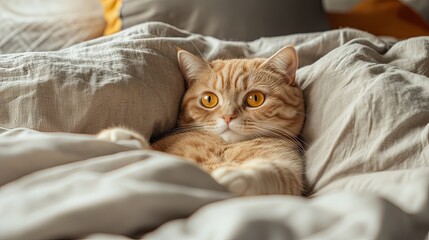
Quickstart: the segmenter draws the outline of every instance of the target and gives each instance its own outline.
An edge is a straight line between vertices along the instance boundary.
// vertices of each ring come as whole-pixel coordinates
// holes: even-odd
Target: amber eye
[[[262,105],[264,103],[265,99],[265,95],[262,93],[258,91],[254,91],[249,93],[246,95],[246,104],[251,107],[258,107]]]
[[[207,108],[211,108],[215,107],[218,103],[218,98],[215,94],[210,92],[207,92],[202,95],[201,102],[202,105]]]

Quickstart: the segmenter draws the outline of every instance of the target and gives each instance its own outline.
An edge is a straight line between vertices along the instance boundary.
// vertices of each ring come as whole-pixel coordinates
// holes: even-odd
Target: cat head
[[[209,131],[219,136],[227,142],[233,143],[253,139],[259,137],[294,137],[300,133],[304,119],[304,103],[302,93],[295,83],[295,76],[298,64],[297,52],[293,46],[286,46],[269,58],[218,60],[209,63],[198,57],[184,50],[178,50],[178,60],[181,71],[186,81],[187,90],[183,98],[178,120],[178,127],[184,129],[196,129]]]

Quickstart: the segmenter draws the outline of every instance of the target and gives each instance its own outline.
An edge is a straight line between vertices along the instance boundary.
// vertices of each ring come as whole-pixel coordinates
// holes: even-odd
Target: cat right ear
[[[207,62],[191,53],[181,49],[176,49],[178,50],[177,55],[179,66],[182,73],[186,81],[188,88],[203,72],[208,71],[210,67]]]

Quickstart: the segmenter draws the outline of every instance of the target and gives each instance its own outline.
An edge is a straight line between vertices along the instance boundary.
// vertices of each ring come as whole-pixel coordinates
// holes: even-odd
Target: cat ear
[[[262,66],[279,74],[283,75],[288,82],[289,85],[295,85],[295,79],[296,71],[298,67],[298,56],[296,51],[293,46],[289,45],[289,46],[284,47],[278,51],[263,63]]]
[[[191,53],[181,49],[178,49],[177,56],[180,69],[187,83],[187,86],[189,86],[197,79],[199,75],[210,68],[210,67],[207,62]]]

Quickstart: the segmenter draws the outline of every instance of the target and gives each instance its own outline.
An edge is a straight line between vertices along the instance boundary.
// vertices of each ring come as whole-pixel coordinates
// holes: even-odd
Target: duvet
[[[58,51],[17,53],[0,56],[0,239],[126,239],[133,238],[158,239],[426,239],[429,227],[429,37],[413,38],[401,41],[387,41],[364,32],[350,29],[258,39],[252,42],[229,42],[187,32],[162,23],[152,22],[131,28],[114,35],[93,40]],[[115,143],[98,140],[92,135],[106,127],[124,125],[139,131],[149,138],[173,128],[184,86],[176,60],[176,46],[208,58],[267,57],[288,43],[296,46],[301,61],[296,80],[304,92],[306,104],[306,120],[302,136],[305,143],[306,192],[304,197],[274,196],[238,197],[229,193],[198,167],[178,157],[148,150],[140,150],[136,141],[126,141]]]

